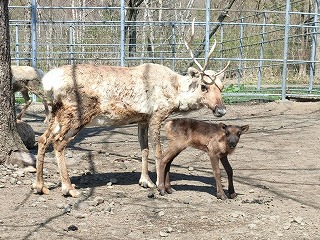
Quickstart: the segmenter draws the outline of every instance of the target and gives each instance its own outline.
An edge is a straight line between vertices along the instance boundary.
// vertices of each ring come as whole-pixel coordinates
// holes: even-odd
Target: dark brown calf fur
[[[165,195],[165,192],[172,194],[173,190],[171,187],[169,175],[170,167],[173,160],[178,154],[189,146],[207,152],[210,158],[213,171],[216,182],[217,197],[223,199],[223,200],[227,198],[223,190],[221,182],[221,174],[219,166],[219,158],[228,176],[228,191],[230,198],[234,198],[236,195],[233,184],[233,170],[228,160],[227,156],[233,152],[240,138],[240,135],[248,131],[249,125],[239,126],[226,125],[222,123],[216,124],[208,123],[191,119],[186,119],[182,118],[180,119],[174,119],[169,121],[165,124],[165,128],[168,141],[168,147],[164,154],[162,159],[159,164],[158,169],[158,177],[157,181],[159,190],[161,195]]]

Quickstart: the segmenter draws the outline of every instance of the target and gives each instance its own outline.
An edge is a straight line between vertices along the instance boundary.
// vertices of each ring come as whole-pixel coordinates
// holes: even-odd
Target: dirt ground
[[[114,128],[87,128],[69,145],[66,156],[72,181],[84,195],[79,199],[62,196],[56,162],[51,147],[47,152],[45,161],[45,181],[51,190],[49,195],[37,195],[30,189],[36,174],[13,166],[0,166],[0,239],[187,239],[237,239],[241,240],[256,239],[320,239],[320,207],[319,203],[320,191],[320,162],[319,158],[320,130],[320,103],[303,103],[291,102],[254,103],[227,106],[228,113],[222,118],[214,118],[211,112],[205,108],[187,115],[187,116],[212,122],[221,122],[240,125],[250,124],[249,132],[242,136],[235,152],[229,159],[234,171],[235,189],[238,194],[237,199],[219,200],[215,197],[215,184],[209,160],[205,153],[194,149],[187,149],[174,160],[171,173],[172,183],[176,191],[172,195],[160,196],[157,191],[142,188],[138,185],[141,165],[136,125]],[[31,112],[23,119],[32,126],[36,133],[36,139],[44,132],[46,125],[42,122],[44,115],[39,106],[33,105]],[[150,169],[152,180],[156,181],[153,152],[151,154]],[[226,172],[223,172],[223,185],[227,188]]]

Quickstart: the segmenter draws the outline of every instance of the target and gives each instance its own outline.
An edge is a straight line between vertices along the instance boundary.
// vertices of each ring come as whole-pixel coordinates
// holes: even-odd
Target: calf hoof
[[[224,200],[228,199],[226,195],[223,193],[224,194],[218,193],[217,194],[217,198],[223,200]]]
[[[230,194],[230,198],[233,199],[237,197],[237,193],[233,192],[235,193]]]
[[[159,194],[162,196],[166,195],[166,190],[162,189],[161,191],[159,188]]]
[[[159,188],[159,192],[161,196],[163,196],[167,194],[172,194],[175,190],[173,188],[169,187],[170,188],[160,189]]]
[[[166,191],[168,194],[171,194],[176,191],[171,187],[168,187],[167,186]]]
[[[47,187],[42,184],[38,184],[37,182],[33,184],[32,187],[32,188],[35,192],[36,193],[40,194],[44,194],[48,195],[50,191]]]

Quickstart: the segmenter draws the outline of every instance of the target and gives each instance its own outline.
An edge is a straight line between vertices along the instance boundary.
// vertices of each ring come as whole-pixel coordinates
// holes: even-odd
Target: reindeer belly
[[[100,113],[96,116],[94,116],[90,124],[90,125],[107,126],[117,126],[124,125],[141,122],[147,122],[148,117],[149,117],[147,104],[140,103],[140,107],[138,104],[134,104],[133,100],[130,105],[124,101],[116,100],[112,99],[104,102],[101,102],[100,107]]]
[[[147,117],[145,114],[125,115],[127,116],[119,115],[113,115],[108,114],[104,115],[99,115],[93,118],[91,122],[87,125],[90,126],[118,126],[125,125],[142,122],[147,122]]]

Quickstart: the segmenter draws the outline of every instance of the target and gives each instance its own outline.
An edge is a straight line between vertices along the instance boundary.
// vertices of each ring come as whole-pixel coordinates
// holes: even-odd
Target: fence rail
[[[125,6],[125,1],[121,0],[118,6],[73,6],[66,1],[59,6],[42,6],[36,5],[36,1],[32,0],[32,4],[28,6],[10,6],[11,55],[12,61],[20,65],[33,65],[45,71],[60,65],[84,62],[92,62],[100,64],[133,66],[146,62],[153,62],[165,65],[181,73],[185,72],[192,61],[184,44],[185,39],[188,38],[190,26],[193,16],[197,17],[195,24],[196,37],[193,46],[196,52],[200,52],[199,61],[204,60],[209,48],[214,38],[218,41],[217,48],[210,63],[209,68],[218,70],[224,66],[226,61],[232,61],[226,76],[226,85],[229,86],[224,93],[225,96],[242,97],[278,97],[284,99],[291,96],[308,97],[320,97],[320,64],[319,57],[320,53],[319,34],[319,0],[307,1],[294,1],[286,0],[286,4],[268,9],[247,9],[244,2],[241,10],[234,10],[240,7],[228,9],[227,16],[223,22],[219,20],[226,10],[212,7],[209,1],[192,1],[198,3],[184,8],[147,6],[133,9]],[[133,19],[129,19],[129,12],[134,10],[137,15]],[[308,8],[302,5],[309,3]],[[200,48],[204,43],[204,51]],[[213,37],[209,36],[215,30]]]

